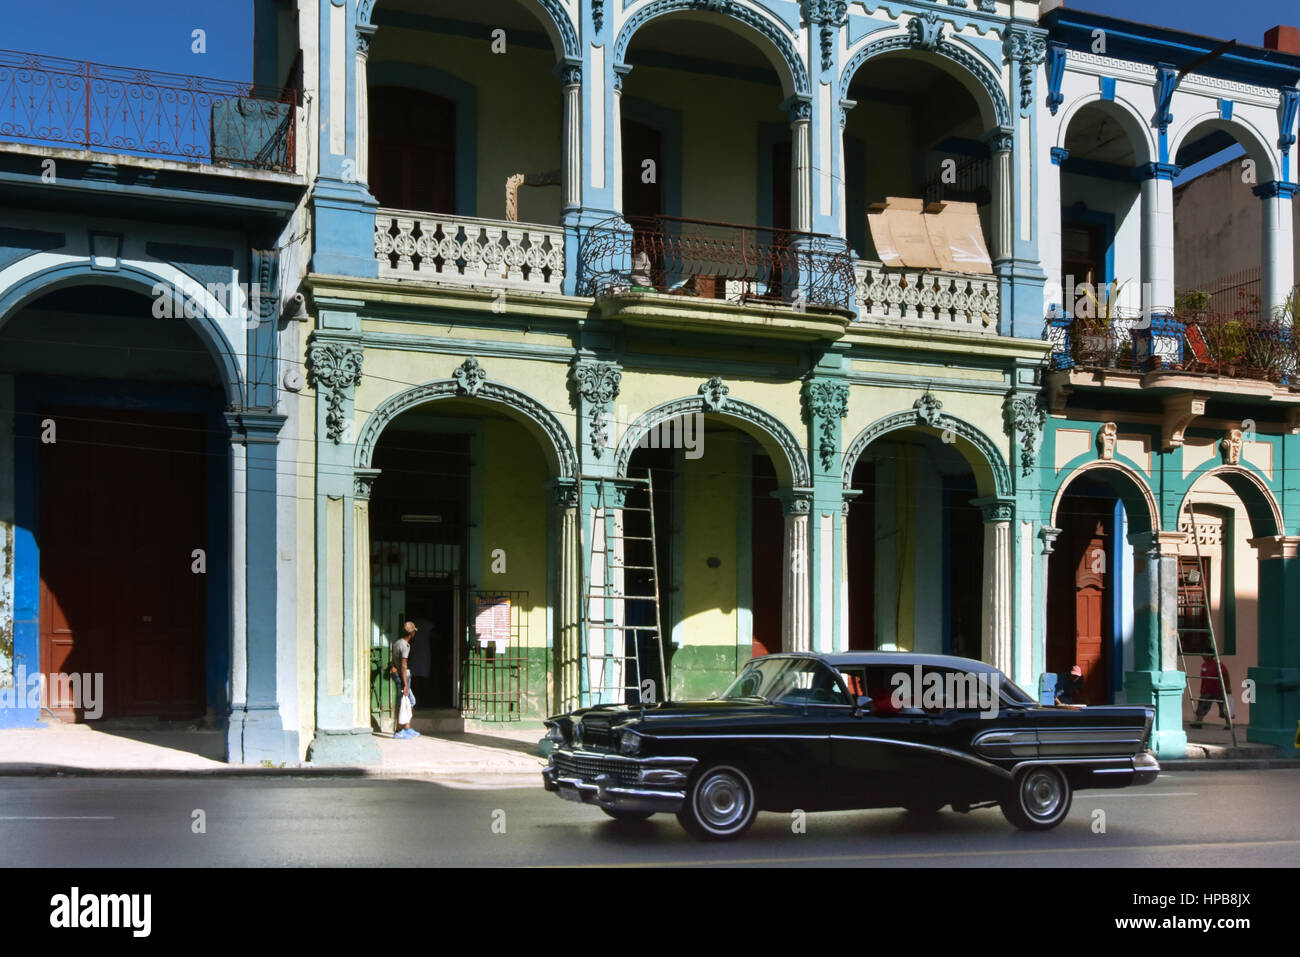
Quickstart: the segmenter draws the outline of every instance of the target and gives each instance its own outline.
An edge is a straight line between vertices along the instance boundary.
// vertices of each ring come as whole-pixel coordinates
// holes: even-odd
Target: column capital
[[[1170,163],[1152,162],[1138,165],[1133,174],[1138,181],[1151,179],[1171,181],[1177,177],[1182,170],[1180,166]]]
[[[796,488],[794,489],[780,489],[772,494],[781,501],[783,514],[789,516],[806,516],[811,513],[814,493],[814,489],[806,488]]]
[[[1177,557],[1181,546],[1187,542],[1188,534],[1184,532],[1162,531],[1158,532],[1143,532],[1131,533],[1127,538],[1137,553],[1148,554],[1157,554],[1161,557]]]
[[[287,416],[273,412],[242,410],[229,410],[224,413],[225,421],[232,434],[232,441],[242,444],[253,442],[275,444],[278,440],[278,434],[287,420]]]
[[[555,479],[547,483],[552,495],[552,506],[561,509],[576,508],[579,504],[579,495],[580,487],[578,481],[571,479]]]
[[[780,104],[780,108],[787,113],[791,124],[811,121],[812,113],[812,99],[810,95],[804,94],[795,94],[785,100]]]
[[[1041,554],[1046,555],[1052,554],[1054,550],[1054,544],[1059,535],[1062,533],[1062,529],[1043,525],[1038,532],[1038,536],[1042,544]]]
[[[988,131],[981,137],[981,141],[994,153],[1005,152],[1011,152],[1014,145],[1014,130],[1009,127],[997,127]]]
[[[1257,549],[1259,561],[1283,559],[1295,559],[1300,556],[1300,536],[1288,536],[1283,535],[1252,538],[1248,540],[1249,545]]]
[[[991,496],[972,500],[970,504],[980,508],[982,515],[982,520],[986,525],[1013,521],[1015,510],[1015,498]]]
[[[1281,198],[1292,200],[1300,190],[1300,184],[1274,180],[1254,186],[1252,190],[1255,196],[1263,200]]]
[[[354,469],[354,498],[359,501],[369,502],[375,480],[380,476],[382,470],[370,468],[364,469]]]

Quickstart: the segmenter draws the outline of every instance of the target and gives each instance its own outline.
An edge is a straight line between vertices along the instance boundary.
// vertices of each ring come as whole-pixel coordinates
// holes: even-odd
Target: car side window
[[[997,697],[993,694],[987,681],[978,673],[950,668],[928,666],[922,669],[922,687],[914,690],[919,705],[927,714],[937,714],[952,710],[963,711],[983,711],[990,707],[997,708]]]

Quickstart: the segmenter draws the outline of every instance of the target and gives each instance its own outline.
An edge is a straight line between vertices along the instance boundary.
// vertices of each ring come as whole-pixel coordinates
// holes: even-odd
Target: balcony
[[[135,69],[13,51],[0,51],[0,139],[32,146],[69,146],[86,150],[203,164],[288,172],[294,172],[296,91],[258,88],[245,83]]]
[[[374,247],[381,278],[427,281],[469,287],[508,288],[560,294],[564,272],[564,228],[464,216],[380,208],[376,214]]]
[[[890,267],[872,261],[858,261],[855,266],[856,290],[860,321],[914,328],[995,336],[999,333],[1000,291],[997,276]]]
[[[1051,369],[1131,373],[1178,372],[1284,384],[1295,384],[1300,366],[1300,340],[1286,319],[1192,311],[1182,317],[1157,315],[1145,322],[1140,315],[1113,316],[1109,318],[1050,318],[1043,335],[1052,345]]]
[[[623,293],[654,293],[731,302],[742,306],[749,303],[851,313],[855,285],[852,261],[838,238],[819,234],[660,215],[652,217],[613,218],[592,228],[586,235],[578,257],[583,271],[580,293],[596,296]]]

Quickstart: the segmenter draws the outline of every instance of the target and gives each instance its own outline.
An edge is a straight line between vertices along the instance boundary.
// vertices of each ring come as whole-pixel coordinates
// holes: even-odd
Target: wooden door
[[[207,578],[194,570],[194,550],[213,551],[206,537],[206,435],[204,417],[165,413],[64,407],[42,409],[41,417],[55,423],[55,442],[39,445],[40,489],[39,523],[41,668],[51,689],[59,685],[50,675],[101,675],[103,716],[152,715],[178,718],[202,715]],[[51,693],[51,708],[64,720],[85,718],[85,701],[59,700]]]
[[[1102,231],[1100,226],[1080,224],[1064,224],[1062,228],[1062,278],[1068,280],[1071,276],[1076,287],[1085,283],[1092,285],[1094,294],[1100,296],[1099,285],[1104,286],[1108,280],[1104,271],[1104,252],[1102,246]]]
[[[661,133],[648,125],[624,118],[622,125],[622,195],[624,216],[633,225],[633,255],[643,252],[649,257],[651,284],[661,288],[680,279],[680,262],[676,264],[671,280],[664,271],[669,268],[661,229],[653,220],[664,212],[661,178],[664,174]]]
[[[381,206],[426,212],[473,214],[455,208],[456,105],[450,100],[417,90],[399,87],[373,87],[370,91],[369,187]]]
[[[1108,559],[1104,525],[1098,521],[1093,530],[1075,572],[1075,661],[1081,668],[1084,680],[1082,692],[1083,702],[1087,704],[1105,704],[1108,699],[1108,686],[1104,662],[1105,600],[1106,596],[1105,575]]]

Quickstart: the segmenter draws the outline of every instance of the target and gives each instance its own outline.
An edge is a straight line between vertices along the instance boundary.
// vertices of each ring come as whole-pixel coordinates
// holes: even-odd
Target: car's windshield
[[[723,698],[761,698],[771,701],[832,704],[844,704],[848,703],[831,670],[822,662],[805,658],[763,658],[751,661],[724,693]]]

